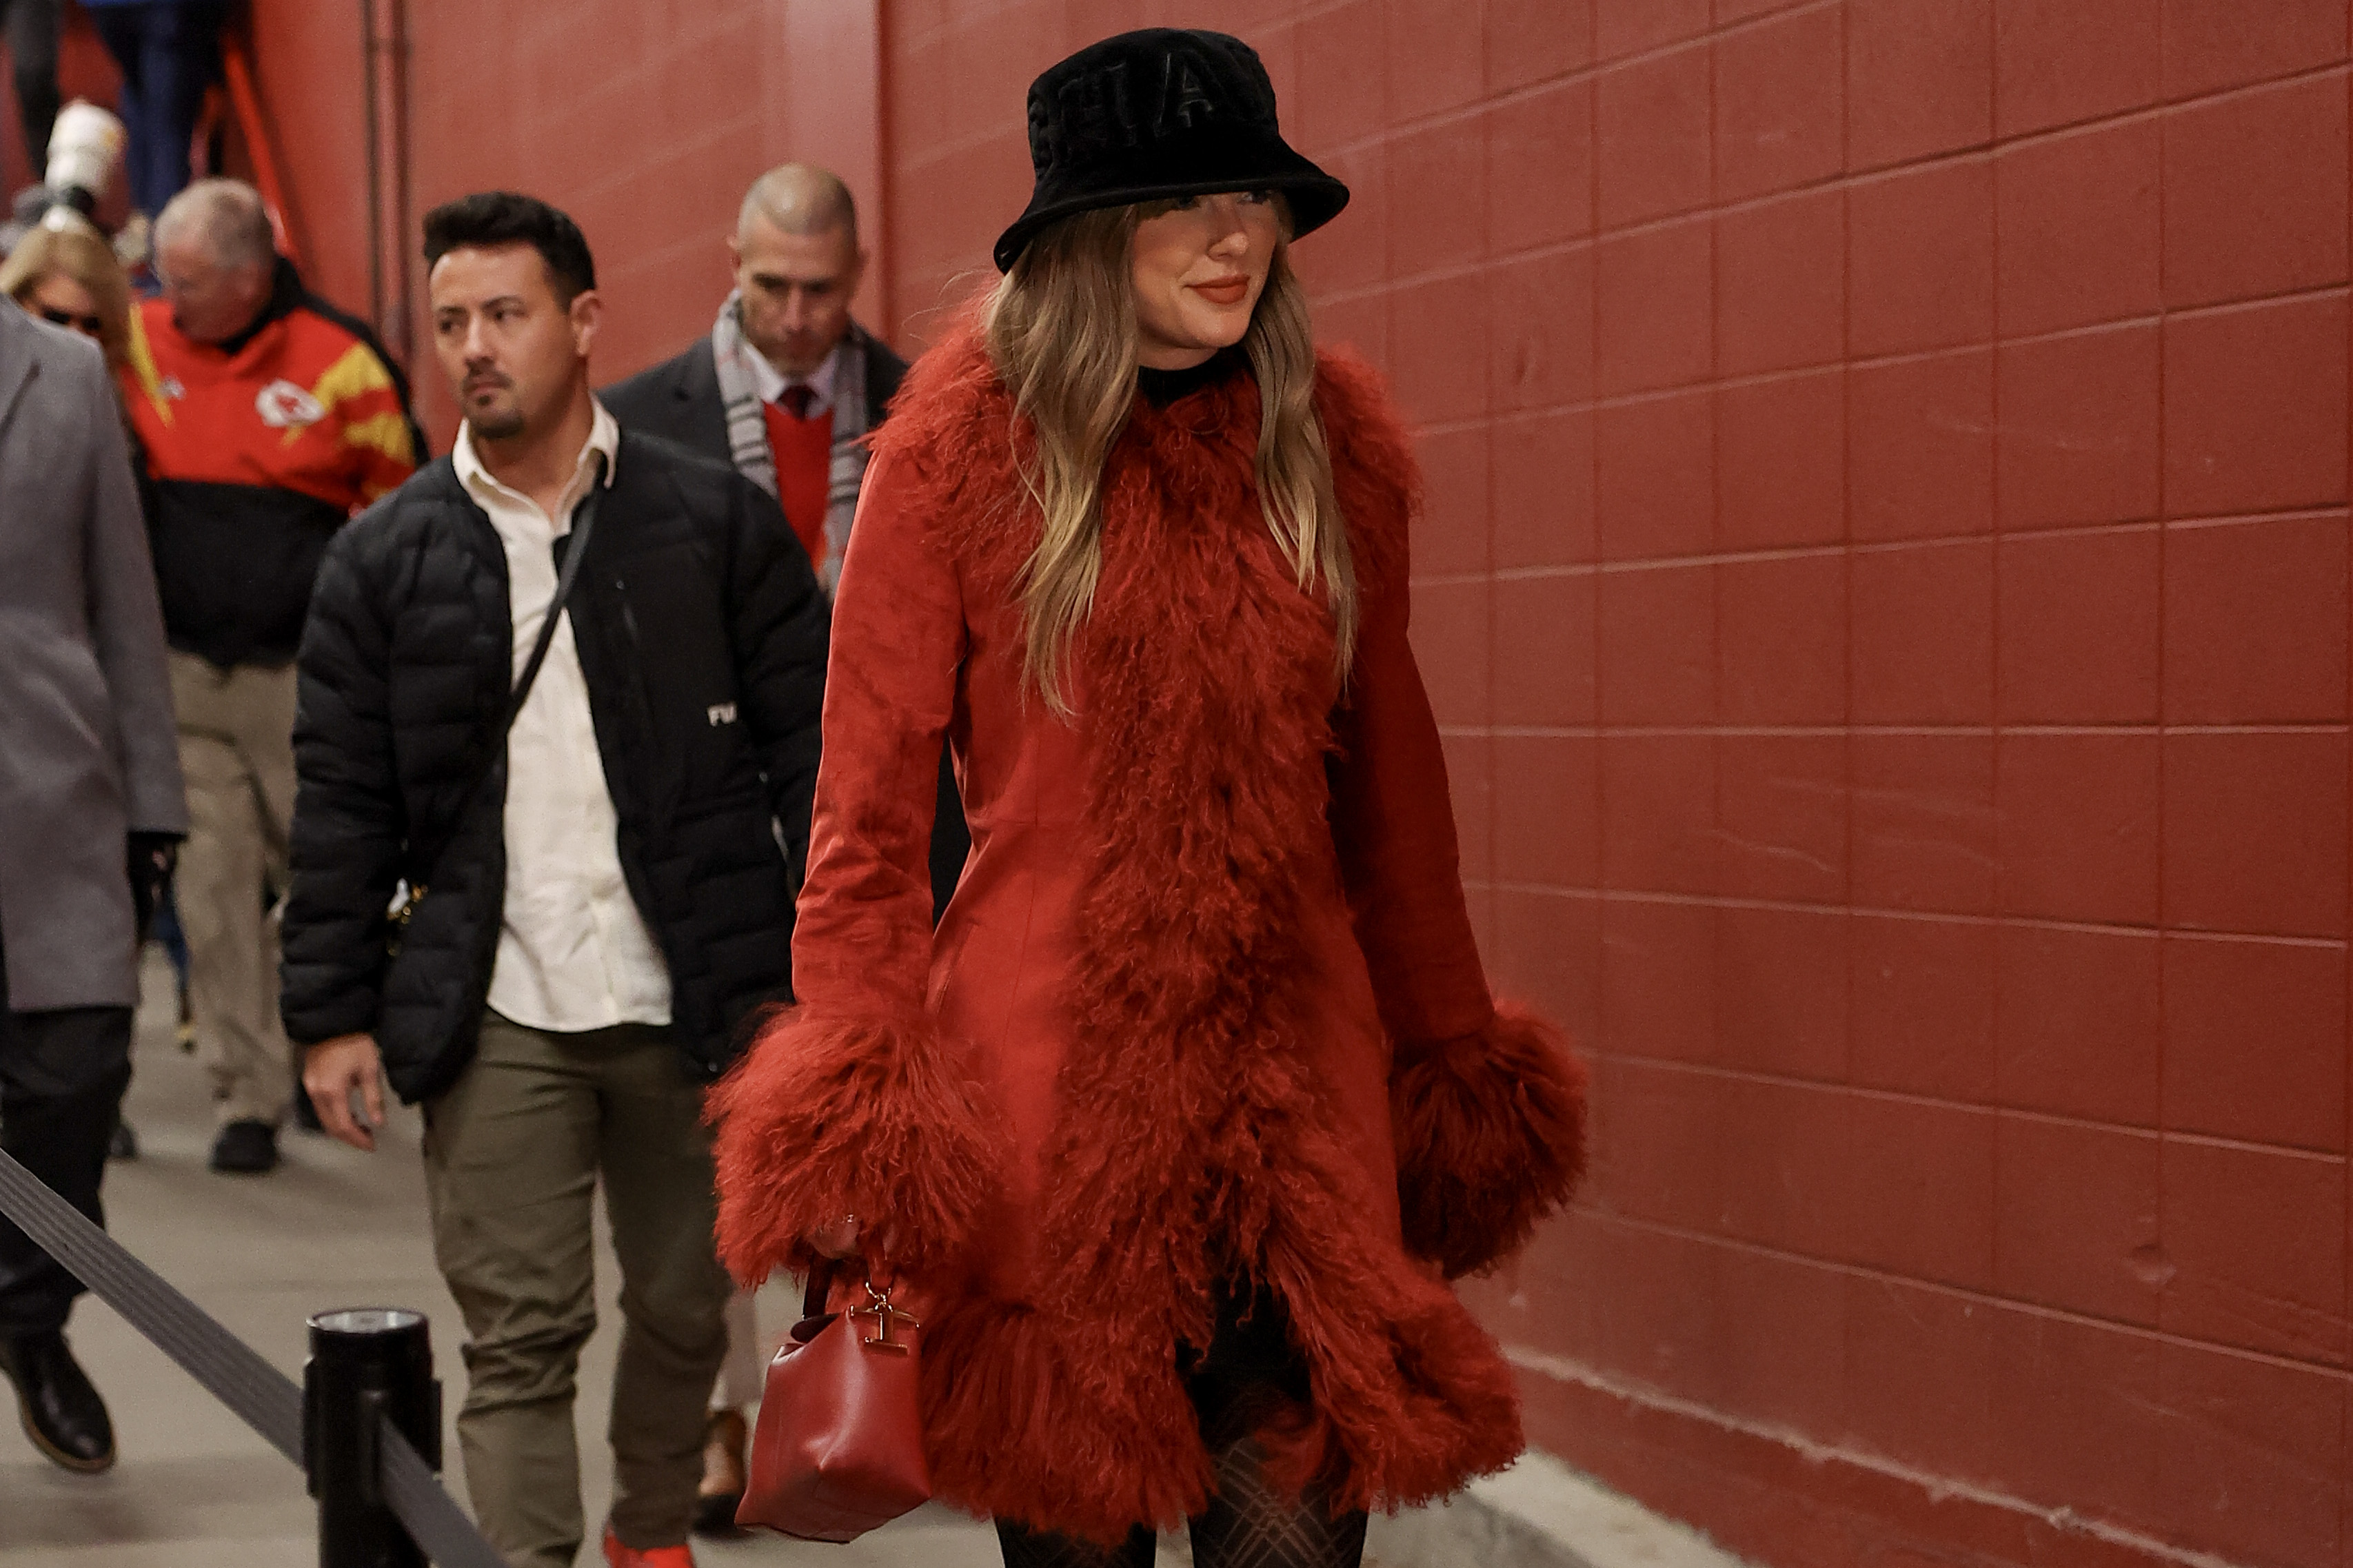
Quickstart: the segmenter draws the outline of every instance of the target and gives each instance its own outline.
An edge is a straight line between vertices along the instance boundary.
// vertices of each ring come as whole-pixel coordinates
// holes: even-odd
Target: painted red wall
[[[705,0],[689,6],[655,6],[634,0],[578,0],[556,8],[522,0],[409,0],[414,215],[466,192],[501,186],[543,196],[578,220],[595,253],[607,312],[596,355],[599,376],[616,377],[674,353],[709,328],[731,282],[724,246],[744,188],[764,169],[797,155],[841,171],[866,212],[876,211],[872,19],[863,7],[833,0]],[[418,377],[438,447],[454,428],[453,405],[427,365]],[[816,58],[841,63],[839,69],[811,69]]]
[[[783,40],[817,21],[792,0],[415,2],[417,205],[491,183],[541,192],[583,220],[613,300],[603,368],[617,374],[702,331],[723,285],[719,240],[753,172],[837,134],[883,250],[870,307],[908,348],[931,339],[1027,195],[1022,88],[1061,52],[1124,26],[1178,21],[1240,31],[1262,51],[1296,142],[1355,185],[1350,212],[1300,248],[1324,331],[1381,363],[1419,424],[1431,505],[1417,546],[1416,637],[1448,741],[1472,907],[1497,981],[1571,1023],[1596,1063],[1597,1171],[1581,1204],[1476,1300],[1520,1367],[1537,1442],[1779,1568],[2153,1563],[2198,1551],[2274,1568],[2348,1568],[2348,1269],[2347,326],[2348,19],[2343,0],[893,0],[837,71]]]
[[[2347,8],[2341,0],[1430,0],[964,5],[890,6],[891,198],[902,310],[950,292],[1026,195],[1019,84],[1060,53],[1118,26],[1184,20],[1241,31],[1266,58],[1294,138],[1356,187],[1350,212],[1300,248],[1324,332],[1370,353],[1420,422],[1432,503],[1417,551],[1416,634],[1448,741],[1473,907],[1496,978],[1573,1023],[1596,1061],[1597,1173],[1582,1205],[1478,1300],[1521,1366],[1536,1440],[1777,1564],[2137,1562],[2161,1542],[2297,1568],[2353,1564],[2347,1527]],[[2038,1519],[2063,1507],[2123,1534],[2109,1542]]]
[[[860,202],[871,250],[884,240],[877,189],[875,17],[870,7],[831,0],[712,0],[667,10],[623,0],[586,0],[556,9],[522,0],[406,0],[407,212],[396,213],[390,151],[385,152],[386,255],[381,271],[399,313],[396,246],[407,260],[409,357],[428,435],[444,450],[455,427],[454,408],[426,351],[419,220],[434,204],[476,190],[507,187],[543,196],[578,220],[596,257],[608,311],[596,356],[600,377],[616,378],[675,353],[708,328],[730,284],[724,243],[744,188],[758,172],[795,156],[839,171]],[[364,37],[359,0],[253,0],[257,75],[311,268],[324,292],[364,314],[370,296]],[[859,295],[860,312],[878,321],[881,268]],[[381,121],[385,148],[396,144],[389,68]],[[381,37],[390,41],[395,0],[378,0]]]
[[[285,220],[301,249],[306,280],[320,295],[365,320],[373,315],[369,245],[364,34],[357,0],[333,5],[312,0],[248,0],[256,47],[252,58],[256,91],[268,116],[270,147],[284,186]],[[390,312],[374,322],[380,335],[389,337]]]

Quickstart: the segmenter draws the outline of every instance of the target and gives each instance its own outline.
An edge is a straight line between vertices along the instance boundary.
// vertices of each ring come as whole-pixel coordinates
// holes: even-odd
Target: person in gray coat
[[[187,825],[161,614],[121,419],[102,356],[95,344],[0,302],[0,1147],[93,1220],[102,1220],[99,1196],[107,1148],[129,1078],[132,1013],[137,998],[137,931]],[[0,1218],[0,1369],[16,1387],[24,1427],[45,1456],[70,1470],[100,1471],[113,1463],[114,1442],[105,1405],[70,1354],[62,1331],[81,1284],[7,1221]]]

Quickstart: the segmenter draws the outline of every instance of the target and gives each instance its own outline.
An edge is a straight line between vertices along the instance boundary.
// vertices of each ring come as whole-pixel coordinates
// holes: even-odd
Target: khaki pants
[[[748,1415],[760,1404],[768,1363],[759,1334],[755,1291],[743,1289],[732,1296],[725,1315],[729,1346],[711,1399],[712,1410],[731,1410]]]
[[[279,1015],[279,930],[269,904],[285,892],[295,780],[291,736],[296,712],[296,673],[292,667],[237,666],[224,671],[198,657],[173,650],[170,672],[190,822],[175,871],[175,899],[189,952],[189,998],[196,1047],[211,1081],[221,1122],[251,1119],[275,1126],[284,1119],[293,1082],[292,1054]]]
[[[578,1354],[595,1327],[590,1205],[600,1172],[621,1278],[622,1333],[608,1432],[616,1466],[610,1523],[624,1543],[641,1550],[685,1542],[699,1481],[706,1403],[728,1342],[723,1316],[733,1287],[715,1258],[713,1168],[698,1088],[687,1080],[667,1029],[637,1025],[565,1036],[529,1028],[488,1014],[474,1059],[448,1091],[426,1105],[425,1163],[437,1260],[466,1321],[468,1391],[456,1426],[470,1498],[485,1533],[516,1568],[568,1568],[585,1536],[573,1410]]]

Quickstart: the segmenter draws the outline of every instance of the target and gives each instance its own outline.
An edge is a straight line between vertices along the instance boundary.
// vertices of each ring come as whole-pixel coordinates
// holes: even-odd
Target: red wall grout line
[[[2001,321],[2000,196],[2001,166],[1991,152],[2001,145],[2000,90],[2001,75],[1997,40],[1999,20],[1991,20],[1986,31],[1989,153],[1992,190],[1989,261],[1993,279],[1991,340],[1986,347],[1989,359],[1989,458],[1993,470],[1988,496],[1988,536],[1993,557],[1989,647],[1990,742],[1994,806],[1989,829],[1989,850],[1994,865],[1993,897],[1999,929],[2010,926],[2001,910],[2002,815],[2000,809],[2002,759],[2001,692],[2000,664],[2001,526],[2000,481],[2001,443],[2000,353]],[[1987,1279],[1998,1282],[2001,1277],[2003,1227],[2000,1214],[2004,1139],[2000,1135],[2000,1027],[2003,969],[1998,961],[1991,971],[1994,1063],[1989,1073],[1997,1121],[1989,1159],[1994,1217],[1988,1230]]]
[[[1839,366],[1841,550],[1842,628],[1841,767],[1842,771],[1843,842],[1841,896],[1845,958],[1842,976],[1845,1037],[1842,1078],[1849,1094],[1855,1092],[1856,943],[1855,939],[1856,791],[1854,658],[1855,563],[1853,514],[1852,385],[1852,227],[1851,204],[1853,132],[1852,101],[1846,88],[1852,72],[1852,12],[1842,5],[1840,16],[1840,249]],[[1841,1352],[1851,1412],[1855,1352],[1852,1316],[1841,1324]],[[1850,1109],[1849,1173],[1852,1173],[1852,1113]]]
[[[1611,1039],[1612,1021],[1606,1009],[1609,931],[1606,765],[1597,742],[1592,799],[1596,893],[1589,977],[1598,1047],[1606,1048]],[[1589,238],[1599,226],[1600,141],[1599,92],[1587,91],[1587,234]],[[1591,628],[1594,718],[1598,726],[1604,714],[1609,690],[1603,636],[1605,584],[1596,579]],[[1600,446],[1597,431],[1588,443],[1589,545],[1596,563],[1601,559],[1604,520],[1600,475]],[[1588,299],[1587,386],[1599,384],[1601,333],[1600,288],[1597,270]],[[1599,53],[1599,5],[1587,5],[1584,57],[1589,70],[1597,64]]]
[[[2343,1243],[2345,1283],[2342,1310],[2348,1321],[2353,1321],[2353,1162],[2348,1163],[2345,1182],[2348,1236]],[[2339,1501],[2338,1538],[2340,1568],[2353,1568],[2353,1486],[2348,1486]],[[2348,1390],[2341,1404],[2338,1437],[2340,1457],[2353,1468],[2353,1389]],[[2348,1127],[2346,1146],[2353,1152],[2353,1082],[2341,1082]],[[2347,986],[2348,1018],[2353,1018],[2353,963],[2340,959]],[[2353,420],[2348,420],[2348,482],[2353,482]],[[2348,199],[2348,258],[2353,258],[2353,199]],[[2347,713],[2353,718],[2353,657],[2348,657]],[[2349,197],[2353,197],[2353,138],[2348,138],[2347,182]],[[2348,593],[2348,649],[2353,652],[2353,593]],[[2347,53],[2353,56],[2353,6],[2347,7]],[[2347,930],[2353,933],[2353,877],[2348,877]],[[2353,823],[2353,767],[2348,767],[2348,821]],[[2353,312],[2348,312],[2348,364],[2353,368]],[[2353,74],[2348,74],[2345,82],[2348,101],[2348,121],[2353,123]]]
[[[2154,1222],[2157,1262],[2164,1276],[2157,1289],[2158,1321],[2163,1323],[2179,1269],[2170,1263],[2166,1197],[2168,1167],[2171,1155],[2166,1088],[2166,1030],[2168,965],[2166,962],[2168,917],[2166,806],[2168,779],[2167,732],[2167,548],[2169,531],[2160,525],[2156,535],[2158,580],[2156,690],[2158,721],[2155,800],[2158,826],[2155,838],[2158,942],[2157,1010],[2159,1029],[2155,1107],[2160,1135],[2158,1145]],[[2168,137],[2163,134],[2165,120],[2160,118],[2157,140],[2158,310],[2158,423],[2159,448],[2156,479],[2158,515],[2163,520],[2171,510],[2164,438],[2168,364],[2165,346],[2169,293],[2167,268]],[[2168,27],[2170,7],[2161,7],[2158,21],[2160,72],[2168,49]],[[2179,111],[2168,107],[2168,118]]]
[[[876,225],[874,247],[876,309],[885,337],[897,343],[900,333],[898,309],[900,278],[895,246],[898,226],[895,211],[898,183],[894,154],[899,140],[893,116],[898,96],[892,88],[895,76],[892,52],[898,29],[893,26],[892,7],[883,0],[872,0],[875,42],[874,130],[877,138],[874,199]]]

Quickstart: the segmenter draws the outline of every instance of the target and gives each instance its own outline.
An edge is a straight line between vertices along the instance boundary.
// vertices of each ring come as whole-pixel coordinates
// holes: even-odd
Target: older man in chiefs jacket
[[[364,327],[308,293],[291,265],[275,253],[267,209],[249,185],[210,179],[187,187],[156,221],[157,268],[164,296],[143,306],[124,395],[144,458],[150,532],[171,652],[171,675],[191,822],[177,876],[178,908],[190,949],[190,1001],[197,1046],[212,1079],[220,1125],[210,1163],[216,1171],[259,1174],[277,1164],[276,1135],[294,1086],[291,1050],[279,1020],[277,939],[267,910],[284,888],[294,785],[295,651],[325,543],[355,511],[398,486],[412,471],[420,444],[406,409],[406,389]]]

